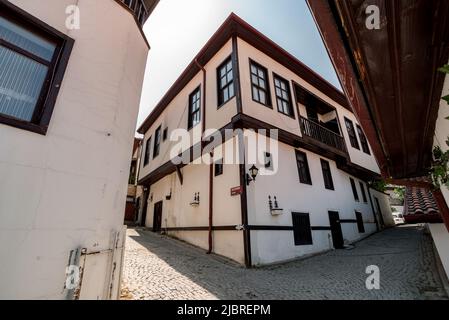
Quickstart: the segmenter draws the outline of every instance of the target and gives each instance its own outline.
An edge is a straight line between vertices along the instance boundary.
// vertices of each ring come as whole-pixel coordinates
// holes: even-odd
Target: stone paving
[[[230,299],[240,300],[267,299],[446,299],[436,267],[430,238],[420,226],[403,226],[378,233],[356,244],[353,250],[337,250],[321,255],[280,265],[253,269],[246,269],[226,259],[213,255],[206,255],[204,251],[177,240],[138,229],[130,229],[128,233],[123,280],[123,299],[140,299],[144,300],[161,299],[169,300]],[[365,283],[368,276],[365,272],[368,265],[377,265],[380,269],[380,290],[367,290]]]

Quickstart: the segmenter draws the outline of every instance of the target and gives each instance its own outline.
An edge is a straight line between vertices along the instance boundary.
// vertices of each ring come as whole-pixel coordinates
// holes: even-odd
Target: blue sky
[[[138,121],[138,126],[142,123],[169,88],[208,40],[229,15],[232,11],[292,54],[338,88],[340,87],[337,77],[308,8],[305,0],[161,0],[144,27],[144,31],[147,36],[151,46],[146,72]]]

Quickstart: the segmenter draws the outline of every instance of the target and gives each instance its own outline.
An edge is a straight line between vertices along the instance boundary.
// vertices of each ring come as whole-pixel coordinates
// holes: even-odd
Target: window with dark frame
[[[201,119],[201,91],[199,86],[195,91],[190,94],[189,99],[189,105],[188,126],[188,130],[192,129],[194,127],[200,123]]]
[[[369,155],[371,154],[370,151],[367,139],[360,125],[357,125],[357,129],[359,137],[363,152],[364,152]]]
[[[294,116],[293,111],[292,101],[290,87],[289,82],[277,75],[274,75],[275,92],[278,110],[279,112],[288,116],[292,117]]]
[[[154,142],[153,155],[153,159],[157,157],[159,155],[160,151],[161,137],[161,126],[159,126],[156,130],[154,137]]]
[[[363,202],[366,203],[368,202],[366,193],[364,184],[361,182],[359,182],[361,190]]]
[[[73,45],[74,40],[70,38],[32,16],[21,11],[13,5],[6,2],[0,2],[0,68],[1,72],[0,81],[0,123],[42,134],[46,134],[63,77]]]
[[[359,197],[356,186],[354,179],[350,178],[350,181],[353,194],[355,201],[360,202]]]
[[[296,158],[299,177],[300,182],[304,184],[307,184],[312,185],[312,183],[308,162],[306,153],[296,150]]]
[[[144,161],[144,166],[147,166],[149,163],[150,159],[150,155],[151,143],[152,137],[149,137],[147,141],[146,142],[145,148]]]
[[[215,177],[219,176],[223,174],[223,159],[219,159],[221,160],[216,161],[214,167],[215,165],[215,171],[214,169],[215,175]]]
[[[267,152],[265,152],[264,155],[264,161],[265,161],[264,165],[266,169],[273,170],[273,161],[272,154]]]
[[[349,137],[350,143],[352,147],[360,150],[359,144],[357,139],[353,122],[345,117],[345,123]]]
[[[325,187],[326,189],[330,190],[334,190],[334,186],[333,182],[332,175],[329,162],[322,159],[321,158],[321,163],[323,176]]]
[[[233,69],[232,60],[230,56],[223,64],[219,66],[217,70],[218,92],[218,106],[220,107],[231,99],[235,96],[234,81]]]
[[[167,140],[168,136],[168,128],[165,128],[163,131],[163,136],[162,140],[165,141]]]
[[[294,238],[295,246],[308,245],[313,245],[312,232],[310,222],[310,217],[308,213],[300,213],[292,212],[292,220],[293,224]]]
[[[358,228],[358,232],[361,233],[365,233],[365,229],[364,224],[363,217],[362,213],[356,211],[356,219]]]
[[[269,107],[271,106],[271,97],[269,87],[268,73],[267,69],[253,61],[250,61],[250,67],[252,90],[252,99],[257,102]]]

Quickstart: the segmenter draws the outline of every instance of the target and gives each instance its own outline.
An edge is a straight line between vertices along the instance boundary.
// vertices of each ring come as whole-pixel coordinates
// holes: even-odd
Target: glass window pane
[[[227,81],[226,77],[225,77],[221,79],[221,88],[225,87],[227,83]]]
[[[6,48],[0,46],[0,113],[27,121],[31,121],[39,97],[48,71],[47,67],[12,51]]]
[[[232,81],[233,79],[233,74],[231,70],[230,73],[229,71],[227,75],[228,83]]]
[[[220,77],[224,77],[226,73],[226,68],[224,67],[223,66],[220,70]]]
[[[251,88],[253,89],[253,98],[257,101],[259,101],[259,95],[258,91],[256,87]]]
[[[289,106],[288,102],[284,101],[283,102],[284,113],[289,114],[290,114]]]
[[[280,87],[280,83],[278,79],[275,79],[275,86],[279,88]]]
[[[253,75],[252,74],[251,80],[252,78],[252,83],[254,84],[258,84],[258,80],[257,76]]]
[[[231,71],[232,69],[232,61],[230,60],[227,65],[226,68],[227,66],[227,71]]]
[[[223,102],[225,102],[229,99],[229,95],[228,88],[225,88],[223,91]]]
[[[0,38],[37,56],[49,62],[51,61],[56,48],[56,44],[52,43],[47,40],[36,35],[21,27],[16,25],[0,16]]]
[[[280,84],[281,84],[281,88],[284,90],[286,90],[286,86],[285,82],[282,81]]]
[[[265,78],[264,73],[262,69],[259,69],[258,72],[259,77],[264,78]]]
[[[234,95],[234,87],[235,86],[231,85],[229,87],[229,98],[232,98]]]
[[[260,98],[260,102],[261,102],[265,104],[266,104],[266,99],[265,92],[261,90],[259,90]]]
[[[266,85],[265,81],[261,79],[260,81],[259,79],[259,86],[264,89],[266,89]]]
[[[253,65],[251,65],[251,71],[253,74],[257,74],[257,70],[255,66]]]

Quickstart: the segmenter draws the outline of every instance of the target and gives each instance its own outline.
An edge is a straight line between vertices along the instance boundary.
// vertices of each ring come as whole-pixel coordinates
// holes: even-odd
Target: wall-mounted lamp
[[[259,170],[254,164],[249,170],[249,175],[247,172],[246,177],[248,187],[250,183],[252,181],[254,181],[255,183]]]
[[[166,200],[171,200],[172,194],[172,189],[170,189],[170,191],[169,195],[166,195]]]
[[[195,193],[193,202],[190,203],[190,205],[195,207],[199,206],[200,202],[200,193],[198,192],[199,193]]]

